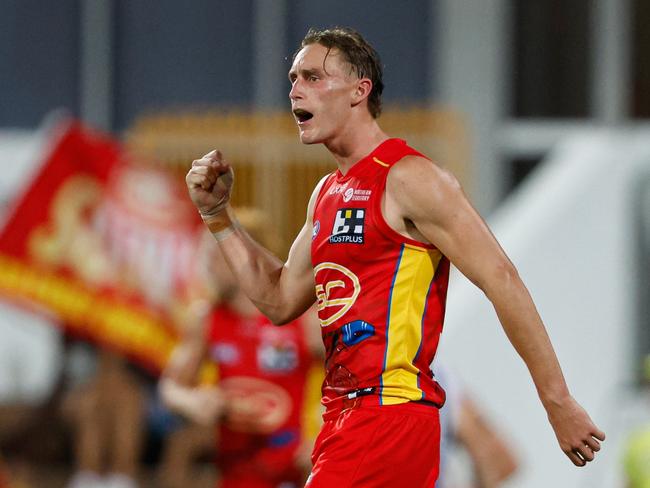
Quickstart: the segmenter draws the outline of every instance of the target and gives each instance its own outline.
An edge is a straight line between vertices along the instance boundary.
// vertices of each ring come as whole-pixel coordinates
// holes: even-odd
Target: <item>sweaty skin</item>
[[[402,235],[433,244],[490,299],[509,340],[527,365],[562,450],[576,466],[583,466],[593,458],[605,436],[570,394],[556,356],[538,312],[519,275],[483,220],[469,202],[458,182],[453,176],[425,158],[408,156],[393,166],[388,175],[382,210],[387,223]],[[309,44],[298,53],[289,72],[291,85],[290,98],[302,142],[306,144],[324,144],[337,162],[340,171],[344,174],[359,160],[388,138],[368,111],[367,99],[373,87],[369,78],[359,78],[336,50],[330,50],[319,44]],[[283,263],[256,243],[242,229],[237,228],[218,243],[241,287],[259,309],[276,323],[284,323],[303,313],[315,300],[313,271],[310,254],[313,209],[322,182],[315,188],[309,203],[305,223],[292,246],[287,261]],[[227,196],[223,185],[214,184],[232,169],[218,151],[213,151],[194,161],[186,179],[191,198],[203,215],[212,215]],[[227,206],[223,210],[234,220],[231,209]]]

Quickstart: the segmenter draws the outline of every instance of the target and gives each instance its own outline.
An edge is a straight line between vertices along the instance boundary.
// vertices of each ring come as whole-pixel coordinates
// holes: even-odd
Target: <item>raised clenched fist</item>
[[[218,214],[226,207],[230,198],[234,181],[234,173],[230,165],[225,161],[221,152],[217,150],[213,150],[199,159],[193,161],[192,166],[186,177],[186,181],[191,200],[197,208],[203,217],[210,217]]]

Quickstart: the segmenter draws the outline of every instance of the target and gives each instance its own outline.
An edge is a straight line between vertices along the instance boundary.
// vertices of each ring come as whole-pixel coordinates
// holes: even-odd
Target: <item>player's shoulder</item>
[[[334,173],[332,172],[323,176],[318,182],[315,186],[313,192],[315,195],[319,195],[318,194],[327,181],[332,177]]]
[[[323,188],[328,180],[332,177],[333,173],[328,173],[320,179],[313,189],[312,194],[310,198],[310,205],[313,205],[318,198]]]
[[[308,205],[308,218],[312,218],[314,209],[325,184],[331,178],[334,173],[328,173],[320,179],[314,188],[310,197]]]
[[[396,185],[400,187],[406,186],[442,186],[452,188],[459,187],[458,181],[452,173],[442,167],[434,161],[422,155],[407,155],[402,158],[391,167],[388,176],[388,184],[392,186]]]

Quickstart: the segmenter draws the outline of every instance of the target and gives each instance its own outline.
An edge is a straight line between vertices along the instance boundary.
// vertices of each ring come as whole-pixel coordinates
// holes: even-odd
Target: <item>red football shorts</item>
[[[303,484],[298,481],[294,482],[280,481],[281,482],[265,479],[252,475],[248,477],[230,477],[222,478],[217,484],[217,488],[302,488]]]
[[[221,438],[221,443],[231,448],[239,447],[233,450],[223,449],[217,463],[221,475],[221,479],[217,486],[221,488],[252,488],[303,487],[304,475],[296,465],[297,451],[300,445],[299,439],[283,446],[271,447],[259,447],[268,443],[268,437],[229,432]]]
[[[315,445],[312,457],[313,467],[306,488],[344,488],[348,487],[379,488],[407,487],[412,488],[434,488],[439,470],[439,452],[440,434],[439,411],[435,406],[410,402],[405,404],[385,406],[363,406],[345,411],[335,418],[324,423]]]
[[[280,487],[287,488],[302,488],[304,479],[304,475],[296,468],[294,459],[295,455],[288,459],[283,459],[273,453],[264,461],[270,463],[267,465],[270,469],[259,469],[262,467],[258,463],[259,459],[252,459],[248,465],[244,463],[228,466],[222,466],[220,472],[221,478],[217,486],[220,488],[276,488]]]

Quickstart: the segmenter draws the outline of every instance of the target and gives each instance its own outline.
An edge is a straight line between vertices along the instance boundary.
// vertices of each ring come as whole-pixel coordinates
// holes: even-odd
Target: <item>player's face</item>
[[[345,124],[348,120],[353,103],[352,102],[359,80],[351,70],[350,66],[334,48],[328,53],[328,48],[318,44],[311,44],[300,50],[296,56],[289,72],[291,87],[289,95],[295,120],[298,126],[301,141],[306,144],[322,143],[337,137],[345,130]]]

